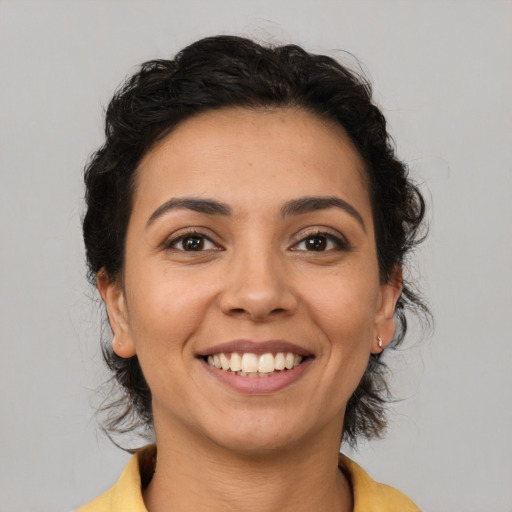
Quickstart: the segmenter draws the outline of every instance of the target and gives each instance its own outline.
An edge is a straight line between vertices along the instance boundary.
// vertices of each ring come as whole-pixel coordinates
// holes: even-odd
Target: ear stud
[[[378,344],[379,348],[382,348],[383,346],[383,341],[381,337],[379,336],[377,336]]]

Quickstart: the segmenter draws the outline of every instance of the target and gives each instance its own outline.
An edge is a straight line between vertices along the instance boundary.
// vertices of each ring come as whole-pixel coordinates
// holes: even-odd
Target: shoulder
[[[346,475],[351,483],[354,495],[354,512],[395,512],[398,510],[401,512],[420,512],[420,510],[409,498],[395,488],[376,482],[357,464],[346,456],[340,454],[339,459],[339,466]]]
[[[141,483],[140,458],[144,459],[149,449],[143,449],[132,457],[116,484],[106,492],[91,502],[76,510],[75,512],[147,512],[143,500],[141,490]]]
[[[110,512],[114,510],[113,505],[113,497],[116,493],[116,485],[109,490],[100,496],[89,503],[85,505],[74,511],[75,512]]]

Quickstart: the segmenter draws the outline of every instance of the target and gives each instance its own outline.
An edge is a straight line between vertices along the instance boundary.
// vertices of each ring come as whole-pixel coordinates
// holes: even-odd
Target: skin
[[[372,213],[363,161],[342,128],[297,109],[250,110],[227,109],[198,115],[182,123],[147,154],[140,164],[126,242],[125,266],[119,280],[111,283],[101,271],[97,283],[107,307],[112,328],[114,351],[123,358],[137,354],[152,394],[158,461],[155,476],[143,495],[149,512],[196,510],[265,510],[270,511],[353,510],[351,487],[336,465],[346,403],[360,381],[371,352],[379,352],[378,335],[386,347],[394,335],[393,312],[401,290],[400,270],[388,283],[380,283]],[[206,371],[197,354],[212,345],[237,339],[291,341],[313,354],[312,361],[298,380],[281,390],[270,394],[244,394],[225,385]],[[207,198],[229,205],[231,215],[205,214],[185,208],[172,208],[148,223],[154,212],[171,198]],[[352,206],[362,218],[336,206],[300,214],[282,215],[285,203],[307,196],[339,198]],[[185,250],[187,233],[202,250]],[[311,243],[318,243],[321,250],[311,250]]]

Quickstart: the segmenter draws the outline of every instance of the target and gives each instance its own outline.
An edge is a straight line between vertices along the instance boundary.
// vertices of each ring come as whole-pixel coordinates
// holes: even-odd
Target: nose
[[[229,270],[229,274],[226,278],[224,289],[220,299],[220,305],[224,314],[248,319],[254,322],[265,322],[285,316],[291,315],[296,311],[298,302],[297,298],[292,289],[290,276],[287,272],[284,264],[279,257],[271,254],[270,250],[266,251],[260,251],[242,254],[232,260]]]

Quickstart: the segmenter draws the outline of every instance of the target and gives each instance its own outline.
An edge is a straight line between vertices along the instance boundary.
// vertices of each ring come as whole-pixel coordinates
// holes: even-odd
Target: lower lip
[[[276,375],[265,377],[244,377],[228,371],[222,370],[212,366],[202,359],[200,361],[209,374],[218,379],[227,386],[241,393],[258,395],[259,394],[269,394],[277,392],[295,383],[304,373],[309,367],[313,360],[313,357],[308,357],[298,366],[290,370],[279,371]]]

